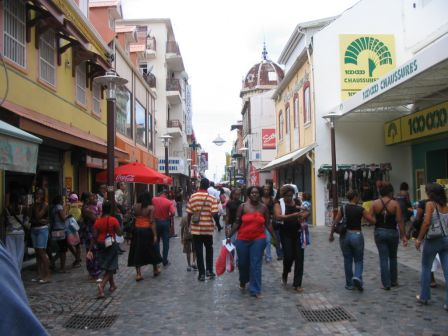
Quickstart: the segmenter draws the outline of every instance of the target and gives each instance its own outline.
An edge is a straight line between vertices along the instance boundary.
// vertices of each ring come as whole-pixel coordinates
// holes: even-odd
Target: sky
[[[122,0],[124,19],[151,18],[170,18],[192,89],[193,126],[197,140],[205,151],[209,153],[209,169],[205,175],[212,180],[220,181],[225,169],[225,153],[230,151],[233,143],[236,139],[236,131],[230,132],[231,125],[242,119],[241,115],[242,101],[239,95],[242,87],[242,81],[251,67],[262,60],[261,52],[265,41],[269,59],[277,62],[282,51],[298,23],[338,15],[355,4],[359,0],[278,0],[274,1],[258,0],[229,0],[225,1],[207,0],[161,0],[157,1],[143,0]],[[219,134],[226,142],[219,147],[212,142]]]

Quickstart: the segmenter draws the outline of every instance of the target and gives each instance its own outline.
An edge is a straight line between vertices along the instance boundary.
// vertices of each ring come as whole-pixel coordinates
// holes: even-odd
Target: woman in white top
[[[426,305],[430,299],[431,267],[437,252],[439,255],[445,279],[448,283],[448,216],[447,197],[443,186],[436,183],[431,183],[426,186],[426,192],[429,199],[426,204],[424,221],[421,228],[417,239],[414,244],[419,251],[423,240],[421,283],[421,287],[420,294],[416,297],[418,302]],[[434,228],[434,225],[440,225],[441,229],[441,233],[439,237],[430,238],[427,234]],[[448,311],[448,286],[445,287],[445,298],[444,309]]]

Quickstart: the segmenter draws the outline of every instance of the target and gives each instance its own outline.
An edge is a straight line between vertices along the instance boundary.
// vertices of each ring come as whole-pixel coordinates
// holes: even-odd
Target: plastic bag
[[[217,275],[219,276],[223,274],[227,271],[228,272],[233,272],[234,270],[234,257],[231,251],[235,250],[233,244],[226,244],[224,241],[222,246],[218,257],[216,261],[215,267]]]

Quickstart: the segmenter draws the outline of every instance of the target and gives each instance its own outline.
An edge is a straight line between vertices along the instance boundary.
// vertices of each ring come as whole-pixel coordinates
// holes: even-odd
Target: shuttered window
[[[4,56],[12,61],[22,67],[26,67],[26,26],[25,22],[26,18],[25,3],[19,0],[4,0],[3,3],[4,41]]]
[[[39,46],[40,72],[40,79],[46,82],[51,85],[55,86],[56,82],[56,65],[55,42],[55,36],[54,31],[48,29],[45,33],[40,36]]]
[[[100,115],[101,113],[101,87],[99,84],[93,83],[93,99],[92,110],[95,114]]]
[[[76,67],[76,101],[85,106],[86,104],[86,64],[87,63],[83,62]]]

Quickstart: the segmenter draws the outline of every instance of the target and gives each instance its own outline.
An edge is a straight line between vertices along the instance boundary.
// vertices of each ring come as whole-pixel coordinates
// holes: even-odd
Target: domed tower
[[[248,72],[243,81],[242,85],[242,89],[239,96],[243,99],[254,94],[260,93],[268,90],[275,89],[277,85],[281,82],[284,76],[284,73],[280,66],[275,63],[267,58],[267,54],[266,46],[264,45],[262,54],[262,58],[261,62],[254,65]]]

